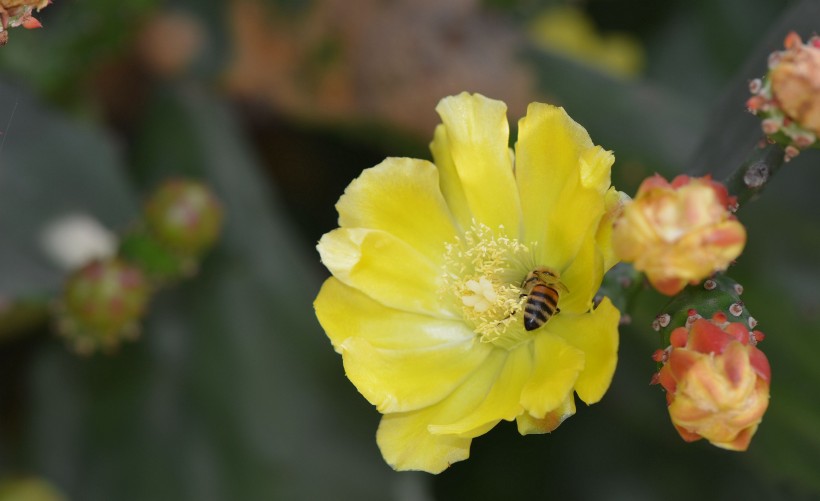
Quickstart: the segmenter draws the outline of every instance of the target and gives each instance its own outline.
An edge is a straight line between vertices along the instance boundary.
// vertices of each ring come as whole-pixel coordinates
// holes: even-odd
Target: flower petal
[[[596,227],[604,211],[604,195],[610,184],[609,174],[613,159],[611,153],[593,145],[585,129],[571,119],[562,108],[534,102],[529,106],[527,116],[519,122],[519,139],[516,145],[516,174],[524,218],[524,242],[543,242],[536,250],[538,262],[563,270],[572,260],[592,227]]]
[[[397,471],[420,470],[435,474],[443,471],[453,463],[467,459],[472,438],[466,438],[453,435],[433,435],[428,432],[427,427],[431,417],[438,414],[439,407],[430,407],[415,412],[388,414],[382,417],[376,436],[377,443],[386,462]]]
[[[496,379],[492,387],[477,408],[458,421],[444,425],[434,425],[430,427],[430,432],[434,434],[457,434],[463,436],[476,436],[481,433],[474,433],[489,423],[496,423],[501,419],[510,421],[524,412],[520,402],[520,394],[532,371],[532,359],[528,349],[524,346],[509,352],[502,350],[495,350],[499,353],[505,355],[499,361]]]
[[[605,213],[599,224],[596,236],[596,242],[598,247],[604,258],[604,274],[613,267],[619,260],[613,248],[612,239],[613,224],[615,220],[620,214],[624,205],[629,200],[629,196],[613,187],[607,191],[605,198]]]
[[[438,296],[441,277],[441,269],[408,244],[387,232],[358,228],[340,228],[323,235],[317,247],[322,261],[335,277],[347,285],[357,289],[387,306],[403,310],[447,318],[454,318],[453,314],[448,312]]]
[[[455,462],[469,457],[469,449],[472,438],[488,431],[499,421],[490,422],[466,435],[444,434],[434,434],[429,431],[439,424],[458,422],[477,408],[489,393],[498,376],[498,368],[504,361],[504,353],[500,350],[492,350],[486,362],[449,396],[437,404],[414,411],[408,412],[385,414],[381,420],[377,434],[377,442],[386,461],[396,470],[421,470],[433,473],[439,473]]]
[[[617,361],[617,354],[619,342],[618,327],[620,312],[614,307],[609,299],[605,297],[595,310],[579,316],[566,315],[562,312],[549,322],[547,328],[584,353],[585,363],[582,371],[575,382],[575,390],[580,398],[587,404],[597,403],[603,396],[611,383]]]
[[[336,206],[339,213],[339,226],[349,228],[365,228],[383,230],[408,243],[434,261],[440,260],[443,255],[444,242],[452,240],[457,233],[448,207],[440,191],[438,170],[430,162],[407,158],[389,158],[376,166],[366,170],[348,186]]]
[[[577,185],[578,171],[578,159],[582,151],[593,145],[585,129],[570,118],[563,108],[541,103],[531,103],[528,108],[526,116],[519,121],[518,141],[515,146],[516,156],[516,174],[524,218],[524,241],[542,241],[545,223],[549,215],[560,209],[556,204],[563,188],[568,184]]]
[[[521,435],[549,433],[553,431],[565,420],[575,414],[576,411],[574,394],[570,393],[562,404],[557,408],[547,413],[544,418],[535,418],[528,413],[523,413],[516,418],[518,431]]]
[[[560,306],[562,313],[579,314],[587,313],[591,308],[593,299],[600,287],[604,272],[604,258],[600,251],[596,241],[590,231],[590,237],[586,238],[569,266],[561,276],[562,282],[570,292],[561,296]]]
[[[580,173],[577,183],[567,184],[557,200],[555,212],[550,213],[543,239],[546,244],[540,247],[544,262],[551,263],[560,270],[573,259],[587,239],[593,238],[605,211],[605,198],[606,188],[600,189],[603,183],[599,180],[605,177],[607,189],[609,185],[609,174],[614,158],[610,153],[596,146],[582,152],[579,159]],[[550,245],[551,242],[560,242],[560,245]]]
[[[548,332],[543,332],[536,336],[531,345],[534,359],[533,363],[534,369],[529,380],[522,390],[521,397],[521,403],[528,412],[535,418],[544,418],[546,414],[560,406],[572,393],[574,385],[580,372],[584,369],[584,353],[571,345],[563,339]]]
[[[434,161],[439,170],[439,174],[441,191],[451,212],[462,229],[470,228],[473,217],[457,171],[450,152],[449,140],[446,128],[442,123],[435,128],[434,138],[430,145]]]
[[[521,214],[509,146],[509,127],[506,117],[506,106],[503,102],[489,99],[479,94],[465,93],[441,99],[436,109],[445,127],[451,157],[457,171],[466,200],[475,219],[493,229],[502,225],[514,233],[518,231]]]
[[[336,349],[347,339],[353,337],[363,338],[374,347],[397,350],[406,349],[432,348],[443,344],[466,341],[474,337],[474,332],[466,327],[461,321],[444,319],[398,310],[386,306],[354,288],[350,287],[331,277],[323,285],[314,303],[315,310],[320,323]]]
[[[382,413],[406,412],[433,405],[446,397],[481,365],[493,350],[491,346],[479,343],[474,339],[441,344],[432,348],[402,349],[394,350],[374,347],[365,339],[356,337],[347,339],[338,347],[343,357],[346,375],[362,394]],[[405,336],[414,334],[405,331]]]

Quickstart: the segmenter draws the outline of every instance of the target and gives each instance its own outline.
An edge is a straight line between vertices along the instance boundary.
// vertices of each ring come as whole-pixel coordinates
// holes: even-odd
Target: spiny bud
[[[116,258],[93,261],[74,272],[67,280],[62,294],[57,303],[57,328],[59,333],[67,339],[78,353],[89,354],[98,349],[109,350],[119,345],[123,339],[133,338],[138,335],[138,322],[143,314],[150,296],[150,286],[140,269]]]
[[[688,286],[679,293],[666,305],[653,323],[654,330],[660,331],[661,347],[676,343],[671,337],[678,327],[691,327],[697,320],[703,318],[722,319],[729,319],[733,322],[740,322],[754,329],[758,322],[751,316],[740,296],[744,288],[731,278],[723,274],[716,274],[699,285]],[[665,319],[662,325],[657,319]]]
[[[620,216],[615,220],[612,239],[615,254],[624,261],[632,262],[637,270],[644,272],[652,285],[663,294],[674,295],[684,288],[687,283],[696,283],[717,271],[723,270],[742,252],[746,239],[745,229],[730,212],[736,201],[729,196],[725,187],[707,177],[699,178],[679,176],[670,183],[660,176],[656,175],[643,181],[633,201],[626,203]]]
[[[181,255],[198,257],[212,245],[220,234],[222,222],[222,208],[217,198],[207,186],[200,182],[183,179],[171,179],[162,184],[154,193],[147,203],[145,211],[147,227],[160,243],[166,246],[172,251]]]
[[[796,32],[790,32],[784,42],[785,50],[772,53],[769,58],[769,73],[762,79],[755,79],[750,84],[750,91],[753,95],[747,102],[747,109],[762,118],[762,128],[765,134],[785,148],[787,160],[791,159],[803,149],[820,145],[817,140],[820,135],[820,38],[816,36],[804,43]]]
[[[669,349],[657,379],[667,392],[668,411],[675,427],[684,440],[693,441],[705,438],[714,445],[726,449],[740,451],[746,450],[768,406],[771,371],[767,357],[755,346],[757,338],[741,322],[728,322],[726,316],[719,312],[710,320],[700,318],[689,327],[677,327],[671,337],[677,340]]]

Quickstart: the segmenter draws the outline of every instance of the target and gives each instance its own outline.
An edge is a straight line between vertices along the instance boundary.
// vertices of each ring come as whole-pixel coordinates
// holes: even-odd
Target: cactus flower
[[[762,335],[756,331],[751,332],[740,322],[728,323],[724,314],[716,314],[711,321],[703,318],[694,321],[689,329],[681,326],[673,331],[670,339],[672,343],[657,379],[667,392],[668,409],[672,422],[683,439],[690,442],[704,438],[717,447],[738,451],[746,450],[768,406],[771,372],[767,358],[755,345]]]
[[[550,432],[575,411],[575,395],[588,404],[599,401],[609,387],[617,359],[619,313],[606,298],[595,308],[592,301],[605,271],[614,264],[608,231],[599,227],[619,205],[610,184],[611,153],[592,143],[586,131],[560,108],[534,102],[519,124],[518,142],[511,152],[505,104],[474,93],[443,98],[436,109],[444,122],[436,128],[431,148],[435,162],[393,157],[366,171],[349,185],[337,205],[340,227],[323,236],[318,246],[322,261],[333,274],[324,284],[314,304],[319,321],[342,359],[347,377],[383,416],[375,439],[386,461],[396,470],[420,470],[437,473],[468,457],[471,441],[503,421],[516,421],[521,434]],[[530,308],[524,281],[533,270],[544,267],[551,271],[540,275],[560,282],[548,296],[554,302],[536,329],[524,328],[525,308]]]
[[[27,29],[33,29],[42,27],[41,23],[33,17],[32,13],[35,9],[39,11],[51,3],[51,0],[0,0],[0,46],[5,45],[8,40],[8,28],[21,26]]]
[[[614,223],[612,238],[615,255],[623,261],[632,262],[637,270],[644,272],[654,287],[663,294],[674,295],[684,288],[687,283],[696,283],[717,271],[723,270],[742,252],[746,239],[745,229],[730,212],[733,201],[724,186],[707,178],[694,178],[679,176],[670,183],[660,176],[656,175],[643,181],[634,200],[626,203]]]
[[[820,37],[815,35],[807,42],[803,42],[797,33],[790,31],[784,42],[785,50],[773,52],[769,58],[769,73],[761,79],[755,79],[750,84],[750,90],[753,95],[747,102],[748,109],[762,118],[762,129],[769,137],[782,144],[786,149],[786,160],[796,156],[800,150],[820,144],[817,139],[820,134]]]

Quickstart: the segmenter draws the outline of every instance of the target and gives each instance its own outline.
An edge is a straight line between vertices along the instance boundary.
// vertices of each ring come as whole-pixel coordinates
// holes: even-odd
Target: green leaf
[[[115,142],[106,133],[86,123],[68,119],[42,107],[29,93],[0,82],[0,124],[3,134],[0,138],[0,261],[0,295],[8,298],[43,295],[57,291],[66,271],[58,267],[47,254],[41,241],[44,228],[58,218],[69,213],[88,214],[113,231],[123,228],[136,214],[137,204],[132,190],[125,176],[125,167]]]

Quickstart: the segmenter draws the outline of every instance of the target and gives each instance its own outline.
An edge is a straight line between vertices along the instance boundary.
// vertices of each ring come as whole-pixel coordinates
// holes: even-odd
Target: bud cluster
[[[141,220],[130,233],[123,238],[117,256],[96,260],[83,266],[70,275],[56,304],[56,328],[78,353],[89,354],[98,349],[109,351],[117,347],[124,339],[135,339],[139,333],[139,323],[154,292],[169,281],[189,276],[195,272],[202,257],[217,239],[221,230],[222,210],[217,198],[203,183],[180,179],[171,179],[160,186],[148,200]]]
[[[762,129],[771,140],[780,143],[785,149],[785,159],[789,160],[797,155],[803,149],[820,146],[817,139],[820,134],[820,37],[814,36],[804,43],[796,32],[790,32],[784,42],[785,50],[773,52],[768,59],[769,73],[761,79],[756,79],[750,82],[750,91],[753,95],[747,102],[747,108],[756,115],[762,118]]]
[[[144,209],[144,218],[123,240],[120,252],[141,266],[154,282],[163,283],[194,275],[205,252],[214,244],[221,230],[223,216],[220,201],[204,183],[186,179],[174,178],[163,183],[146,202]]]

